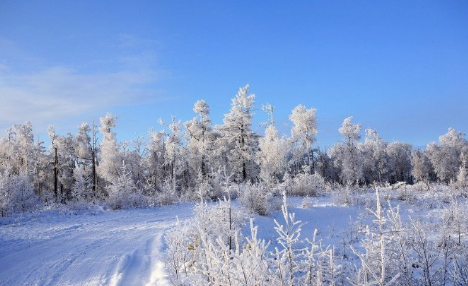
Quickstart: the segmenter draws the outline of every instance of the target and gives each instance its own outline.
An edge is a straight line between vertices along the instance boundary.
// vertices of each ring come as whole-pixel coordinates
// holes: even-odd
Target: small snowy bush
[[[271,193],[267,190],[265,186],[261,184],[245,184],[240,186],[240,193],[239,200],[242,206],[248,209],[250,212],[259,214],[260,215],[268,215],[271,209],[271,205],[272,197]]]
[[[299,196],[316,196],[322,192],[326,189],[326,184],[324,178],[320,174],[314,173],[316,174],[311,174],[307,172],[303,172],[305,173],[300,173],[293,178],[286,176],[283,183],[283,187],[287,192],[288,195]]]
[[[38,196],[34,192],[30,184],[27,176],[22,174],[18,175],[12,175],[6,172],[0,176],[0,211],[2,216],[6,216],[13,213],[27,211],[33,209],[37,207],[40,201]]]
[[[123,164],[121,173],[117,179],[117,181],[108,186],[107,190],[109,195],[107,202],[108,206],[113,209],[124,209],[129,208],[140,207],[146,204],[146,198],[142,194],[141,190],[139,190],[133,181],[129,173],[126,168]]]

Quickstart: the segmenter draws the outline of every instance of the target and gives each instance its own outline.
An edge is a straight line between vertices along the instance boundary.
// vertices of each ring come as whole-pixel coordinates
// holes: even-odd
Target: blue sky
[[[45,140],[47,125],[54,124],[59,133],[74,132],[82,121],[97,122],[99,117],[111,112],[119,117],[117,131],[121,140],[130,140],[138,134],[145,136],[150,128],[161,129],[157,122],[160,117],[167,121],[173,115],[184,121],[193,117],[192,106],[197,99],[205,99],[211,107],[213,123],[220,124],[238,88],[248,83],[256,97],[255,129],[262,133],[260,123],[268,118],[261,110],[261,104],[270,103],[276,107],[275,117],[280,130],[289,133],[288,114],[298,104],[317,108],[319,133],[318,144],[325,148],[340,139],[338,129],[345,117],[354,115],[354,121],[375,129],[388,141],[397,140],[422,146],[446,133],[448,126],[468,133],[468,5],[468,1],[149,1],[0,1],[0,130],[30,119],[41,138]]]

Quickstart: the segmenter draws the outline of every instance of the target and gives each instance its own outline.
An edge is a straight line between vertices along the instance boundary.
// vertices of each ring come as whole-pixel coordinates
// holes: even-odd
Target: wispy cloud
[[[0,126],[10,125],[28,120],[40,122],[65,118],[77,115],[105,107],[118,106],[144,99],[148,93],[142,86],[155,82],[157,78],[157,73],[151,70],[135,71],[121,71],[110,73],[84,73],[70,68],[57,66],[47,68],[34,73],[17,74],[4,69],[0,70],[0,96],[1,100],[0,109]]]
[[[155,67],[151,54],[142,53],[122,56],[112,71],[87,71],[64,65],[43,65],[39,68],[35,67],[33,71],[23,69],[19,70],[10,65],[9,61],[0,59],[0,128],[4,129],[16,123],[22,123],[28,121],[41,128],[53,121],[63,120],[96,111],[105,112],[114,107],[147,100],[154,95],[155,84],[163,73]]]

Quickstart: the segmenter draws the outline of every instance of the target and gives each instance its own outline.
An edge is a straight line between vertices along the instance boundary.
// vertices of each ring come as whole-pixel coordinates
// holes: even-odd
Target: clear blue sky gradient
[[[422,146],[446,133],[448,126],[468,133],[468,1],[153,1],[0,1],[0,86],[1,104],[15,111],[19,123],[30,119],[44,139],[47,124],[55,124],[59,132],[75,132],[80,122],[96,120],[109,111],[119,116],[117,131],[121,140],[133,139],[136,134],[146,135],[148,128],[161,129],[156,120],[161,117],[168,122],[172,114],[184,121],[193,117],[192,106],[197,99],[205,99],[211,107],[213,123],[220,124],[238,88],[248,83],[256,97],[255,129],[263,133],[260,123],[268,118],[261,110],[261,104],[270,103],[276,107],[275,115],[279,129],[285,133],[289,132],[288,114],[298,104],[317,108],[319,133],[318,144],[324,148],[340,139],[338,129],[344,118],[351,115],[366,128],[373,127],[388,141],[396,140]],[[63,100],[59,107],[45,106],[50,109],[46,116],[36,107],[26,110],[6,92],[21,91],[22,99],[41,106],[41,101]],[[103,79],[81,91],[80,81],[93,81],[96,75]],[[44,80],[50,94],[34,95]],[[0,117],[0,127],[4,129],[11,125],[9,119]],[[81,99],[74,89],[90,95]],[[71,105],[59,112],[54,112],[54,108],[62,108]],[[31,81],[35,84],[23,84],[25,78]]]

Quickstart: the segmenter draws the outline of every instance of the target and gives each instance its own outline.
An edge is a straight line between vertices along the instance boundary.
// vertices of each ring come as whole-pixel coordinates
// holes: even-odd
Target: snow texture
[[[168,285],[163,263],[164,235],[175,226],[176,217],[183,221],[192,215],[192,205],[182,204],[152,209],[140,209],[121,211],[103,211],[96,214],[85,213],[80,214],[65,212],[52,211],[26,215],[20,217],[5,219],[0,227],[0,285],[140,285]]]

